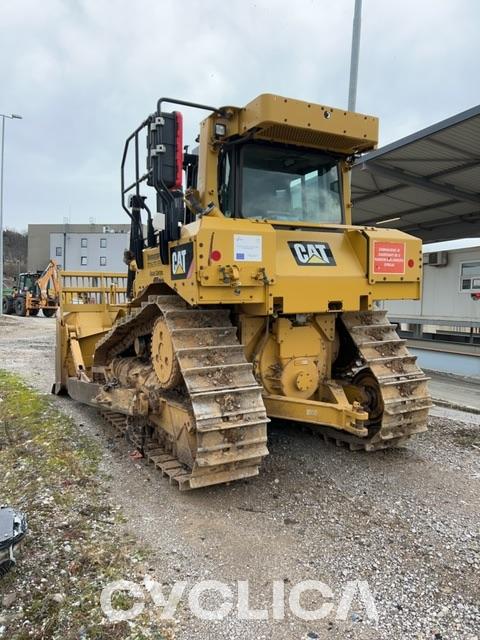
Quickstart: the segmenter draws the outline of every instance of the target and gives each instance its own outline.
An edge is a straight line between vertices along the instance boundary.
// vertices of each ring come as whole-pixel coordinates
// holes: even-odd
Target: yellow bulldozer
[[[128,274],[63,273],[60,313],[58,318],[55,393],[67,392],[73,398],[98,408],[106,419],[128,435],[146,457],[183,490],[255,476],[267,452],[267,424],[271,418],[307,425],[327,438],[367,451],[398,446],[426,428],[430,402],[426,378],[378,302],[395,299],[417,299],[421,296],[422,242],[398,230],[352,225],[349,172],[356,155],[376,147],[379,121],[374,117],[265,93],[243,107],[215,107],[165,98],[126,140],[122,163],[122,207],[131,219],[130,247],[125,252]],[[165,104],[206,110],[210,114],[200,124],[199,146],[191,152],[183,144],[183,117],[181,111],[166,111]],[[157,214],[152,214],[141,188],[149,186]],[[139,146],[146,133],[146,169],[141,168]],[[133,154],[134,177],[127,181],[125,169]]]

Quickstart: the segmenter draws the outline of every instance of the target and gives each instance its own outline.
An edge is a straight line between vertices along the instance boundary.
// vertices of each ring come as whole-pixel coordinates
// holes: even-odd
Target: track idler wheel
[[[177,388],[181,381],[181,375],[180,368],[175,353],[172,337],[170,331],[164,318],[160,317],[155,322],[152,333],[151,346],[151,351],[152,363],[159,382],[161,387],[165,389]]]
[[[358,400],[364,409],[369,414],[369,418],[365,425],[369,426],[380,426],[384,409],[380,385],[370,369],[363,369],[354,376],[351,384],[358,392]]]

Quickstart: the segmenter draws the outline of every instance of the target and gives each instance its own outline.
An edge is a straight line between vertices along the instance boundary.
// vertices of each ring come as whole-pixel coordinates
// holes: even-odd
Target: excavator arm
[[[38,278],[36,282],[40,291],[40,299],[45,302],[47,302],[49,297],[58,300],[60,292],[58,273],[58,265],[55,260],[51,259],[49,263],[43,272]]]

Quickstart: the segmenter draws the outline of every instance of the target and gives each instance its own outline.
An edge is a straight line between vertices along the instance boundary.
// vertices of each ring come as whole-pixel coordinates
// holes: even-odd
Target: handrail
[[[111,306],[127,306],[127,273],[106,272],[62,271],[60,275],[60,305],[61,311],[84,311],[97,310],[98,305],[105,310]]]
[[[221,109],[208,105],[167,97],[160,97],[157,102],[157,113],[149,115],[126,139],[122,156],[121,167],[121,202],[122,208],[132,220],[132,215],[125,203],[125,195],[134,188],[136,196],[140,196],[140,184],[148,178],[151,172],[149,171],[140,177],[139,164],[139,156],[138,137],[141,131],[150,124],[156,115],[160,115],[162,103],[169,103],[213,112],[222,115],[223,113]],[[134,140],[135,150],[135,180],[129,185],[125,187],[125,166],[128,155],[130,143]]]

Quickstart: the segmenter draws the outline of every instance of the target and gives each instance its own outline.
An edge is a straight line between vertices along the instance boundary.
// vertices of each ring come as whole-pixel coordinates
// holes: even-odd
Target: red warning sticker
[[[373,272],[376,274],[401,274],[405,273],[405,243],[399,242],[384,242],[374,241],[374,257]]]

